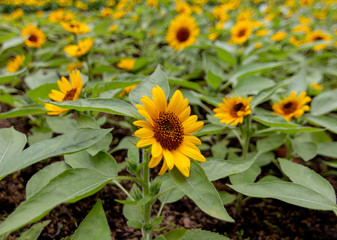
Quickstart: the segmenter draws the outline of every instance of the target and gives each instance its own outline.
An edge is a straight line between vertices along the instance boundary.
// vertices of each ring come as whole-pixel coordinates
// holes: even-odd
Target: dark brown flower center
[[[181,28],[177,31],[177,32],[176,36],[179,42],[186,42],[184,41],[188,40],[189,36],[190,36],[190,32],[188,28],[183,27]]]
[[[179,119],[174,113],[170,112],[162,112],[158,115],[160,116],[155,120],[153,129],[154,133],[154,137],[160,144],[164,149],[168,149],[169,151],[173,151],[179,147],[183,140],[184,134],[184,130],[182,124],[182,123]]]
[[[294,102],[288,102],[283,105],[282,109],[284,113],[289,114],[295,112],[295,111],[297,108],[297,104]]]
[[[74,89],[72,89],[68,91],[67,92],[64,97],[63,100],[64,101],[66,101],[73,100],[76,92],[76,91],[75,87]]]
[[[36,35],[32,34],[33,35],[29,35],[31,36],[27,39],[32,42],[37,42],[38,39]]]
[[[238,32],[237,37],[241,37],[245,36],[246,32],[246,29],[242,29]]]
[[[244,104],[242,103],[238,103],[234,105],[233,110],[236,112],[241,111],[244,106]]]
[[[314,41],[324,40],[324,38],[320,36],[316,36],[314,39]]]

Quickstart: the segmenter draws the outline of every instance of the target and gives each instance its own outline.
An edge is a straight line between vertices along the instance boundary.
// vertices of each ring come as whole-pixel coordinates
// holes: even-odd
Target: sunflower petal
[[[184,125],[184,133],[186,134],[190,134],[194,133],[198,131],[203,127],[204,123],[205,122],[200,121],[198,122],[197,122],[193,124],[188,125]]]
[[[158,175],[162,175],[166,172],[168,168],[166,163],[167,162],[163,161],[163,164],[161,169],[159,173],[158,174]]]
[[[167,149],[163,149],[163,153],[165,160],[166,163],[169,169],[170,169],[171,171],[174,166],[174,157],[171,152],[172,151],[170,151]]]
[[[137,143],[136,146],[139,148],[147,146],[153,144],[156,140],[153,138],[142,138],[144,139],[140,139]]]
[[[190,171],[190,164],[191,166],[190,160],[187,156],[180,151],[174,151],[173,154],[176,160],[177,159],[179,160],[175,162],[175,165],[178,169],[185,177],[189,177]]]
[[[152,89],[152,96],[154,104],[155,104],[160,112],[162,112],[166,111],[167,107],[167,103],[166,96],[163,90],[158,86],[157,86]]]
[[[162,155],[163,150],[161,144],[156,141],[152,146],[151,153],[153,157],[157,157]]]
[[[149,168],[152,168],[157,166],[160,162],[162,158],[162,155],[160,155],[156,157],[152,156],[152,157],[148,165]]]
[[[151,129],[147,128],[140,128],[142,129],[137,129],[139,130],[135,131],[134,135],[137,137],[142,138],[149,138],[153,137],[154,133]]]

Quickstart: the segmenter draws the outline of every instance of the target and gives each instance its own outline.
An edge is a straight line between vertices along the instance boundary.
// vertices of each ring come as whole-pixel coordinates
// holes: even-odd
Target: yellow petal
[[[163,152],[162,146],[156,141],[152,146],[151,153],[153,157],[157,157],[161,155],[162,155],[162,150]]]
[[[152,119],[154,119],[158,118],[159,112],[157,107],[151,99],[146,96],[142,96],[144,97],[141,100],[141,101],[144,105],[146,112],[150,115]]]
[[[185,107],[186,101],[184,101],[183,96],[181,92],[182,91],[176,90],[171,99],[168,106],[167,111],[175,113],[176,116],[179,116],[186,107],[186,105]],[[188,102],[187,103],[188,105]]]
[[[151,129],[147,128],[142,128],[138,130],[133,134],[137,137],[144,138],[149,138],[153,137],[154,133]]]
[[[180,113],[178,117],[182,123],[183,122],[186,121],[190,115],[191,111],[191,109],[189,105],[187,108]]]
[[[64,93],[61,92],[53,89],[48,95],[52,100],[60,102],[63,101],[64,95],[65,97]]]
[[[163,164],[161,169],[159,173],[158,174],[158,175],[162,175],[166,172],[168,168],[166,163],[167,162],[163,161]]]
[[[198,121],[200,122],[197,122],[193,124],[192,124],[185,126],[184,124],[184,133],[186,134],[190,134],[194,133],[198,131],[203,127],[204,123],[205,122]]]
[[[138,111],[139,115],[140,114],[146,119],[153,125],[154,123],[151,117],[145,110],[141,109],[139,110]],[[135,105],[138,106],[140,105]]]
[[[184,142],[186,142],[197,145],[201,145],[201,143],[200,139],[194,136],[190,135],[185,135],[184,138]]]
[[[153,155],[148,165],[149,168],[152,168],[157,166],[161,160],[162,159],[162,155],[157,156],[159,157],[154,157]]]
[[[155,104],[160,112],[165,112],[167,108],[167,103],[166,96],[163,90],[158,86],[157,86],[152,89],[152,97]]]
[[[166,163],[169,169],[170,169],[171,171],[174,166],[174,158],[171,152],[167,149],[163,149],[163,153],[165,160]]]
[[[57,83],[59,87],[60,90],[64,93],[65,93],[70,90],[72,89],[72,88],[69,82],[66,78],[62,76],[60,81],[59,79],[57,82]]]
[[[139,148],[153,144],[156,140],[153,138],[143,138],[145,139],[141,139],[138,141],[136,146]]]
[[[178,169],[185,177],[189,177],[190,171],[190,159],[185,155],[179,151],[174,151],[174,156],[177,161],[176,160],[175,165]]]
[[[143,120],[136,120],[138,121],[134,121],[133,123],[135,126],[142,127],[146,127],[150,129],[152,129],[152,125],[148,122]]]
[[[201,154],[200,150],[196,150],[195,148],[192,148],[186,145],[187,144],[183,144],[179,147],[179,151],[180,151],[187,156],[198,161],[202,162],[206,162],[206,158]]]

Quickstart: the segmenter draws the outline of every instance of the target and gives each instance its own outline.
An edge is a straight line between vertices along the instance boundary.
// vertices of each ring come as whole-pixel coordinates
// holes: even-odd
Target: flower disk
[[[237,23],[236,23],[231,30],[231,42],[235,43],[233,44],[238,44],[242,45],[243,44],[247,41],[250,36],[252,32],[252,24],[248,21],[241,21]]]
[[[42,30],[32,24],[22,29],[21,34],[21,36],[26,37],[28,37],[25,39],[25,43],[28,47],[35,48],[39,48],[42,46],[46,39],[46,37]]]
[[[158,86],[152,89],[152,94],[153,100],[145,96],[141,99],[142,105],[136,105],[138,112],[148,121],[142,120],[134,121],[134,125],[142,128],[135,132],[135,136],[142,138],[137,142],[137,147],[144,147],[152,144],[151,152],[152,156],[148,166],[152,168],[158,165],[162,159],[164,159],[162,167],[159,173],[160,176],[165,173],[167,169],[172,169],[175,165],[184,176],[188,177],[190,172],[190,158],[194,159],[201,162],[207,161],[196,145],[200,145],[201,141],[197,137],[190,135],[200,130],[203,126],[203,122],[197,122],[197,115],[190,116],[191,109],[188,103],[188,99],[184,99],[182,93],[178,90],[176,90],[167,106],[165,92]]]
[[[183,15],[178,15],[175,19],[171,21],[166,37],[166,39],[169,45],[176,50],[179,50],[192,45],[196,42],[196,38],[199,34],[199,29],[194,19],[195,18],[190,17],[190,16],[182,14]]]
[[[298,118],[302,116],[304,114],[304,110],[305,111],[311,110],[310,109],[309,105],[304,105],[312,100],[309,96],[306,96],[306,92],[302,92],[297,98],[295,91],[292,91],[290,96],[278,102],[273,104],[272,109],[275,111],[273,112],[282,116],[288,121],[290,121],[292,117]]]
[[[243,123],[244,116],[251,114],[250,104],[251,98],[249,96],[248,100],[243,97],[236,97],[234,96],[230,98],[223,98],[224,103],[220,103],[218,104],[219,108],[215,108],[213,111],[217,114],[213,115],[217,118],[219,118],[221,123],[223,123],[227,124],[232,123],[229,125],[233,126],[237,125],[239,123]]]

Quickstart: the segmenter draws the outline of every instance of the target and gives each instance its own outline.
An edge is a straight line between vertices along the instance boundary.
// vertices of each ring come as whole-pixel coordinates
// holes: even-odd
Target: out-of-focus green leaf
[[[328,91],[324,92],[323,92],[314,98],[311,103],[311,114],[315,116],[323,115],[324,114],[328,113],[337,109],[337,89],[336,89]]]
[[[337,120],[333,118],[326,116],[314,116],[307,114],[306,116],[305,114],[305,119],[311,123],[312,124],[324,127],[331,131],[332,132],[337,134]]]
[[[7,112],[1,113],[0,114],[0,119],[11,118],[24,116],[31,115],[35,115],[42,114],[46,113],[46,109],[43,106],[34,104],[35,105],[28,105],[16,108],[13,109]]]
[[[45,227],[50,223],[50,220],[49,220],[39,223],[36,224],[29,229],[22,233],[18,239],[19,240],[37,240],[43,229]]]

